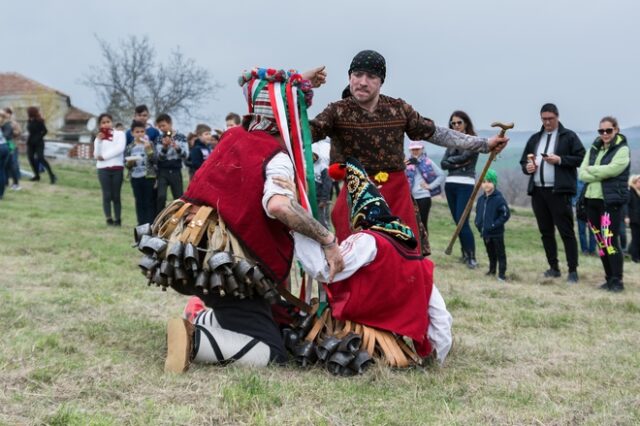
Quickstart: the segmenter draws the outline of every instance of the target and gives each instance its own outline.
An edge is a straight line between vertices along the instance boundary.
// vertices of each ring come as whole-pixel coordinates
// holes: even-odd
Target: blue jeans
[[[2,143],[0,146],[0,199],[3,198],[4,193],[5,189],[5,173],[7,162],[9,158],[9,148],[7,143]]]
[[[582,253],[595,254],[596,242],[594,236],[590,229],[587,228],[586,222],[578,219],[577,221],[578,225],[579,242]],[[588,237],[588,243],[586,242]]]
[[[449,208],[453,217],[455,223],[457,224],[462,215],[473,190],[474,185],[469,184],[451,183],[445,183],[445,192]],[[469,225],[468,217],[464,224],[459,235],[459,237],[463,252],[470,254],[475,255],[475,242],[473,233]]]
[[[9,154],[6,165],[5,170],[5,182],[7,186],[9,183],[9,178],[12,178],[15,185],[19,184],[20,173],[18,157],[18,150],[17,145],[13,151]]]

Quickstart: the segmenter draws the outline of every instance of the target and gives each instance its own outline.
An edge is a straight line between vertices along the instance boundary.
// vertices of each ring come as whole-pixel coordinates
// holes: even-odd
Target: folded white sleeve
[[[343,257],[345,267],[342,271],[336,274],[333,281],[340,281],[348,278],[356,272],[360,268],[369,264],[375,259],[377,252],[376,242],[374,237],[368,234],[357,233],[350,236],[340,244],[340,251]],[[304,270],[314,279],[321,282],[329,282],[329,267],[320,244],[310,238],[293,231],[295,256],[300,262]]]
[[[276,219],[268,213],[267,206],[270,199],[275,195],[283,195],[295,200],[295,195],[289,190],[284,188],[273,182],[273,177],[278,176],[284,177],[290,180],[294,179],[294,169],[293,164],[289,156],[285,153],[282,152],[275,155],[267,164],[265,171],[265,181],[263,190],[262,205],[264,210],[269,218]]]
[[[445,302],[436,286],[433,286],[429,303],[429,308],[428,312],[429,316],[428,339],[436,351],[437,360],[442,364],[450,351],[452,344],[452,324],[453,320],[451,315],[447,310]]]

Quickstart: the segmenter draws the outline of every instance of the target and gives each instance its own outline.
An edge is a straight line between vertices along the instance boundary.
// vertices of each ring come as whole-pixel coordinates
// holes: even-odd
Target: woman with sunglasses
[[[441,168],[448,171],[445,187],[445,192],[448,204],[455,223],[457,224],[473,191],[475,183],[475,169],[479,153],[448,147],[441,162]],[[475,257],[475,240],[467,218],[459,235],[462,251],[462,260],[470,269],[474,269],[478,266]],[[476,136],[472,122],[468,114],[462,111],[454,111],[449,120],[449,128],[456,131],[470,135]]]
[[[599,288],[613,292],[620,292],[624,290],[623,279],[623,255],[621,249],[619,237],[622,209],[623,205],[627,203],[629,196],[628,184],[630,165],[630,152],[626,138],[620,133],[617,120],[609,115],[599,122],[598,136],[585,156],[579,170],[579,178],[586,183],[585,197],[588,223],[596,239],[605,274],[606,281]]]

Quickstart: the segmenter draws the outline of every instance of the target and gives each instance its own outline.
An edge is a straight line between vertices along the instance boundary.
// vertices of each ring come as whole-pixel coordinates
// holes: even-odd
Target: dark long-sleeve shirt
[[[31,119],[33,120],[29,120],[27,127],[29,134],[28,138],[27,143],[33,145],[44,142],[44,137],[48,132],[48,131],[43,120]]]
[[[374,111],[370,112],[362,108],[353,97],[329,104],[327,108],[310,121],[313,140],[317,141],[330,137],[331,141],[330,163],[343,162],[349,155],[358,158],[370,175],[381,171],[401,171],[405,169],[404,140],[405,133],[411,140],[427,140],[437,145],[479,152],[488,152],[487,139],[462,134],[446,128],[437,127],[432,120],[423,117],[403,100],[380,95],[379,102]]]

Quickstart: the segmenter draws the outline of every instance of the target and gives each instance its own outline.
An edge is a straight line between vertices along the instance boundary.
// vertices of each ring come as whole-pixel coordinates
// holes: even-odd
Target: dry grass
[[[259,370],[194,366],[188,374],[177,377],[162,374],[165,320],[181,312],[185,299],[177,294],[146,287],[135,265],[138,255],[130,248],[131,230],[104,227],[94,170],[59,165],[60,186],[24,184],[22,193],[7,193],[0,208],[0,424],[104,425],[139,424],[461,424],[638,424],[640,420],[640,300],[638,293],[640,266],[626,263],[626,292],[615,296],[595,289],[603,277],[598,258],[581,259],[579,286],[569,286],[562,280],[544,281],[539,277],[546,264],[531,212],[521,208],[508,224],[507,245],[511,283],[501,284],[484,276],[487,261],[479,245],[480,270],[470,271],[441,253],[453,228],[445,205],[435,202],[431,225],[437,283],[454,315],[455,345],[446,367],[399,371],[378,367],[358,378],[337,379],[320,370],[301,371],[292,367]],[[134,222],[131,192],[126,183],[123,191],[126,226]]]

